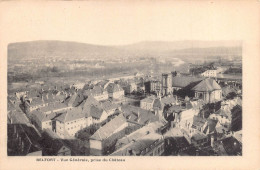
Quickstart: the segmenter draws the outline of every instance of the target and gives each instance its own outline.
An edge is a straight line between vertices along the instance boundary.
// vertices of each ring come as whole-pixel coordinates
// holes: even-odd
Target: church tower
[[[172,74],[164,74],[166,73],[162,74],[162,95],[165,96],[166,96],[173,93],[172,82]]]

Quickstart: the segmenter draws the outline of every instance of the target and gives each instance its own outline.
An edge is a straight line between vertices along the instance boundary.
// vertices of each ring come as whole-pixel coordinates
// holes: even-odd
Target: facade
[[[83,113],[82,112],[81,108],[75,108],[73,109],[67,110],[66,112],[55,118],[56,126],[55,130],[57,135],[61,137],[62,139],[67,138],[74,137],[77,132],[87,126],[87,122],[85,118],[85,114]]]
[[[45,129],[52,129],[53,122],[52,121],[52,120],[57,114],[53,112],[49,114],[45,114],[42,112],[38,110],[37,110],[30,112],[30,117],[32,122],[37,128],[39,131],[43,131]]]
[[[201,75],[205,77],[217,77],[217,70],[208,70],[204,72],[201,74]]]
[[[161,82],[160,81],[152,80],[144,83],[145,87],[145,91],[149,93],[156,93],[156,92],[161,90]]]

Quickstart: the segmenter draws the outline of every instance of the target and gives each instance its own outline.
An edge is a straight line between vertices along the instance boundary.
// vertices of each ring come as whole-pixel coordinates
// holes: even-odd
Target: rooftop
[[[208,79],[203,80],[198,84],[194,87],[193,86],[192,90],[197,91],[204,91],[209,92],[207,91],[221,90],[221,88],[218,83],[214,80],[210,78],[206,78]]]
[[[117,116],[109,122],[97,130],[97,131],[89,138],[94,140],[98,140],[100,141],[105,139],[112,135],[114,132],[124,124],[126,123],[126,121],[125,117],[121,114],[120,114]]]

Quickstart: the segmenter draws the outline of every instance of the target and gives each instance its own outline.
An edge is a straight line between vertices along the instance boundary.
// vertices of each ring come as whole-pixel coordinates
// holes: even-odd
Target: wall
[[[97,140],[90,139],[89,141],[90,143],[90,155],[92,155],[101,156],[102,154],[102,142]]]

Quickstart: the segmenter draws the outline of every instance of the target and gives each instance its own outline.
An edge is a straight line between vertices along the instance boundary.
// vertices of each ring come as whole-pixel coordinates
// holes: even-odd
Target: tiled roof
[[[145,123],[152,122],[160,120],[158,119],[160,118],[153,113],[153,112],[143,109],[142,108],[129,105],[125,105],[124,107],[123,105],[121,109],[128,122],[134,122],[142,125],[143,124],[147,124]],[[138,116],[139,114],[139,118]]]
[[[229,93],[234,92],[236,93],[238,91],[236,90],[235,89],[228,86],[226,86],[222,88],[222,92],[223,96],[227,96]]]
[[[70,106],[74,106],[74,104],[78,95],[76,93],[71,96],[66,100],[69,107]]]
[[[90,107],[90,114],[93,118],[100,119],[100,117],[101,117],[104,110],[93,105],[91,106]]]
[[[82,113],[82,109],[78,107],[76,108],[74,108],[70,109],[63,113],[59,116],[54,119],[61,121],[62,122],[68,122],[79,119],[86,117],[84,116],[86,115]]]
[[[120,114],[117,116],[109,122],[97,130],[90,138],[90,139],[99,140],[101,141],[102,140],[107,138],[113,134],[115,130],[116,131],[119,128],[124,124],[126,123],[126,121],[125,117],[121,114]]]
[[[115,155],[121,156],[123,153],[123,155],[127,155],[128,154],[127,152],[128,150],[132,150],[134,153],[138,155],[147,148],[149,148],[154,144],[162,139],[162,135],[159,134],[147,127],[146,126],[142,128],[125,137],[121,139],[117,142],[118,145],[116,146],[121,146],[115,152],[110,155],[112,155],[117,156]],[[159,128],[158,126],[157,128]]]
[[[167,111],[167,113],[180,113],[182,111],[182,107],[178,105],[174,105],[170,107]]]
[[[13,120],[12,121],[12,124],[30,124],[30,122],[26,115],[24,113],[16,111],[11,111],[8,115],[9,119]]]
[[[149,96],[149,97],[142,99],[141,102],[149,103],[153,103],[156,97],[154,96]]]
[[[56,117],[57,115],[58,114],[51,112],[53,113],[48,114],[44,114],[43,112],[36,110],[35,110],[31,112],[32,117],[36,118],[37,119],[41,122],[44,122],[52,119]]]
[[[153,107],[154,109],[157,108],[160,110],[162,110],[164,106],[164,105],[161,101],[161,100],[157,98],[157,99],[154,100]]]
[[[208,78],[202,81],[194,87],[193,86],[192,90],[199,91],[204,91],[209,92],[207,91],[221,90],[221,88],[218,83],[214,80],[210,78]]]
[[[88,96],[88,98],[83,101],[79,107],[83,109],[82,110],[83,114],[85,114],[85,117],[89,117],[91,116],[98,119],[100,118],[103,112],[102,106],[101,105],[94,97],[90,96]]]
[[[196,132],[192,134],[192,139],[197,140],[195,141],[207,138],[207,136],[203,133],[197,130],[194,131]]]
[[[165,105],[171,104],[176,102],[176,100],[174,96],[170,95],[168,96],[166,96],[161,99],[161,102]]]
[[[106,93],[106,91],[103,87],[99,86],[94,86],[94,88],[90,90],[92,94],[96,95],[100,95],[101,94]]]
[[[148,134],[147,133],[147,132],[151,133],[155,133],[157,130],[158,129],[164,125],[161,122],[157,121],[155,122],[149,123],[149,124],[145,126],[140,129],[139,129],[128,135],[118,140],[117,145],[118,146],[122,147],[122,146],[126,145],[134,140],[136,140]]]
[[[44,101],[39,97],[32,99],[31,104],[30,102],[30,106],[36,106],[44,104]]]
[[[40,108],[40,111],[44,112],[53,111],[60,109],[65,108],[68,106],[64,103],[54,102],[56,103],[51,103],[45,106]]]
[[[106,102],[101,102],[101,106],[105,111],[109,111],[113,109],[117,109],[119,106],[116,104],[110,101],[104,101]]]
[[[178,87],[182,88],[185,87],[194,82],[197,82],[202,80],[206,78],[204,78],[191,76],[176,76],[172,78],[172,86],[174,87]]]
[[[108,93],[112,93],[120,91],[123,91],[122,87],[118,84],[112,83],[111,83],[107,86],[106,91],[107,89]]]
[[[95,85],[103,87],[104,89],[104,86],[110,81],[108,80],[104,80],[99,82]]]
[[[89,96],[81,103],[80,107],[84,108],[83,109],[83,110],[87,108],[88,106],[92,105],[99,106],[100,104],[93,96]]]

